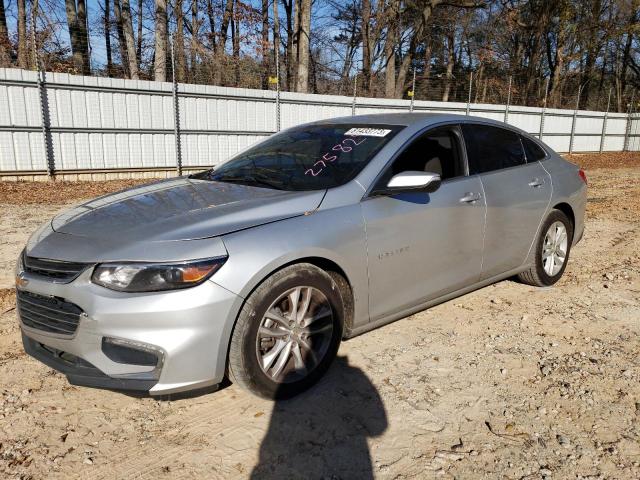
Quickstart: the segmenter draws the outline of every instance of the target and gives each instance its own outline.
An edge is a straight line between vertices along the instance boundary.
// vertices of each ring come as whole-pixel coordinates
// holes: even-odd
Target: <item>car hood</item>
[[[318,208],[326,191],[292,192],[234,184],[187,178],[180,178],[155,183],[104,196],[72,208],[55,217],[51,223],[51,228],[57,233],[103,240],[112,239],[118,242],[193,240],[213,237],[255,226],[300,215]]]

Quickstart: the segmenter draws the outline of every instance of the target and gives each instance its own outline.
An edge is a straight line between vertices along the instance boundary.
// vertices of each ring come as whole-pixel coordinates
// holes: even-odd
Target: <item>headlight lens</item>
[[[218,257],[209,259],[197,260],[181,263],[108,263],[97,265],[92,275],[92,282],[110,289],[125,292],[148,292],[186,288],[194,286],[203,282],[216,272],[225,262],[228,257]]]

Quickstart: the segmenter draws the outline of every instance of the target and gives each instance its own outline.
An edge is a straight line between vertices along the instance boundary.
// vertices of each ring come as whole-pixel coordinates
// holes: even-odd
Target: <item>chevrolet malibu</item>
[[[466,116],[412,113],[356,116],[327,120],[294,127],[272,136],[208,171],[130,189],[93,200],[58,215],[32,235],[19,259],[16,278],[18,310],[25,352],[66,375],[72,384],[115,389],[141,390],[156,395],[210,387],[227,378],[261,397],[285,399],[311,386],[328,370],[341,341],[513,275],[531,286],[550,286],[563,276],[571,248],[583,236],[587,181],[583,172],[529,134],[499,122]]]

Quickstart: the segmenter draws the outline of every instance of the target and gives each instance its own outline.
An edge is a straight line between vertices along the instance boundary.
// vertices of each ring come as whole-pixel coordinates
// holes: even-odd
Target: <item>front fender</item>
[[[272,273],[286,265],[310,257],[326,259],[336,264],[344,271],[351,286],[354,298],[354,327],[368,322],[368,286],[366,242],[364,225],[359,204],[326,210],[317,210],[309,214],[225,235],[223,241],[228,251],[229,259],[221,269],[214,275],[213,280],[221,286],[246,299],[257,286]]]

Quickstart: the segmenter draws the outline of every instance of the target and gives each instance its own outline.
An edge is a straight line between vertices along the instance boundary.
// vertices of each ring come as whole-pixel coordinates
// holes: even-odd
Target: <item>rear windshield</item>
[[[347,124],[331,125],[324,124],[294,128],[275,135],[247,150],[212,170],[191,176],[193,178],[250,185],[283,190],[297,191],[325,189],[343,185],[355,177],[393,136],[404,127],[384,125],[351,125]]]

